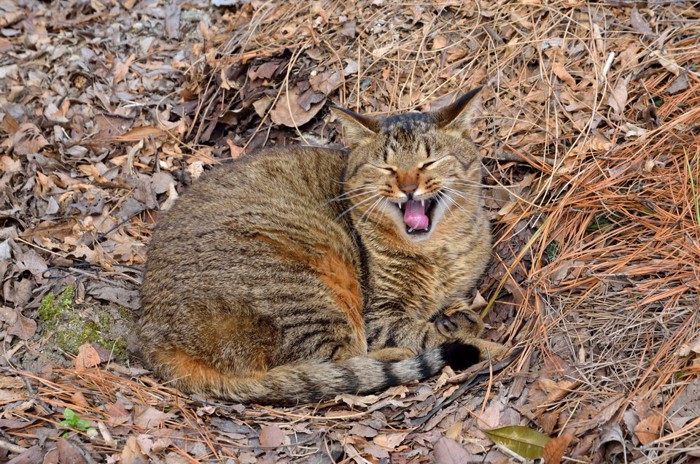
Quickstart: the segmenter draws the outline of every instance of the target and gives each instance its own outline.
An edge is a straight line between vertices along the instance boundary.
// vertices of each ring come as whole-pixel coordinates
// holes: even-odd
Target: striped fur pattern
[[[436,374],[447,364],[458,370],[488,356],[500,354],[502,346],[479,339],[483,324],[464,299],[490,258],[489,226],[479,203],[480,159],[467,134],[473,91],[440,112],[407,114],[377,119],[338,109],[351,150],[346,151],[303,147],[268,149],[242,158],[199,179],[160,220],[150,244],[142,294],[143,310],[138,323],[142,357],[159,376],[183,391],[237,401],[282,404],[313,402],[342,393],[366,394]]]

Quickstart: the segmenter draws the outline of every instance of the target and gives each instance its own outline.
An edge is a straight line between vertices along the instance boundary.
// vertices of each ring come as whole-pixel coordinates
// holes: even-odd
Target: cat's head
[[[481,176],[481,162],[478,151],[469,138],[470,121],[475,97],[481,89],[477,88],[462,96],[449,106],[432,112],[399,114],[383,118],[365,116],[343,109],[335,108],[345,130],[346,143],[351,148],[345,176],[344,194],[349,203],[349,210],[356,225],[361,229],[366,225],[393,229],[402,237],[411,241],[428,240],[447,218],[467,216],[478,207]]]

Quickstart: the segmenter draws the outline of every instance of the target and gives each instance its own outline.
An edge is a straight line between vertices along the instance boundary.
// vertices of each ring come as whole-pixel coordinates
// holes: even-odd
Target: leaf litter
[[[700,259],[700,80],[698,76],[700,16],[693,2],[572,2],[568,1],[488,2],[238,2],[222,9],[206,2],[0,1],[0,273],[2,277],[0,383],[0,460],[60,462],[509,462],[513,457],[482,434],[481,429],[523,426],[552,438],[543,448],[546,462],[697,462],[699,442],[700,334],[698,263]],[[267,144],[340,144],[339,126],[327,108],[333,104],[373,114],[427,109],[477,85],[485,85],[473,135],[484,156],[484,199],[495,230],[494,259],[479,287],[489,338],[524,349],[509,366],[461,389],[469,377],[453,373],[365,397],[346,395],[322,404],[283,408],[238,405],[182,396],[140,366],[127,330],[139,308],[138,291],[148,240],[159,215],[204,171]],[[75,350],[57,347],[57,329],[40,316],[64,308]],[[76,320],[124,327],[112,338],[81,339]],[[67,408],[98,434],[59,427]],[[68,286],[73,297],[60,303]]]

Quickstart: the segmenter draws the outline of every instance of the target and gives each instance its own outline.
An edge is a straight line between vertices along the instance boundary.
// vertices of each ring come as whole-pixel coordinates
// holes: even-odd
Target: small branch
[[[21,454],[22,453],[28,450],[27,449],[27,448],[8,442],[4,440],[0,439],[0,448],[5,449],[13,453]]]

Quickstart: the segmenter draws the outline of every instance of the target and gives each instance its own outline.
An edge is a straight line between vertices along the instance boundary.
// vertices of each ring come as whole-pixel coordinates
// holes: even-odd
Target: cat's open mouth
[[[406,232],[411,235],[429,233],[432,223],[432,215],[436,202],[434,198],[420,200],[410,200],[406,202],[395,204],[400,210],[403,217],[403,221],[406,227]]]

